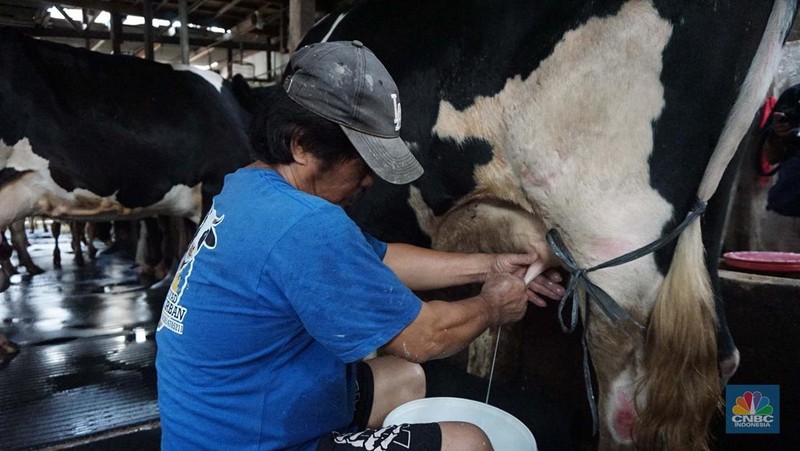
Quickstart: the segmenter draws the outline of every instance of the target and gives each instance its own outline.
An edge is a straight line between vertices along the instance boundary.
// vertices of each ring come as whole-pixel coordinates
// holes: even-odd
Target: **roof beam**
[[[101,10],[120,14],[141,16],[142,12],[141,9],[130,4],[121,3],[109,1],[95,0],[56,0],[52,3],[78,8]]]
[[[109,39],[109,32],[105,31],[87,30],[80,32],[74,29],[61,27],[55,28],[46,28],[34,27],[36,28],[23,29],[25,33],[32,36],[43,37],[70,38]],[[230,48],[248,50],[265,50],[278,51],[277,47],[267,43],[260,43],[244,41],[237,41],[233,39],[227,40],[223,40],[199,37],[190,37],[191,46],[214,46],[224,48]],[[179,45],[179,38],[176,36],[156,36],[153,41],[163,44],[168,44]],[[144,33],[123,33],[122,37],[124,41],[135,42],[144,42]]]

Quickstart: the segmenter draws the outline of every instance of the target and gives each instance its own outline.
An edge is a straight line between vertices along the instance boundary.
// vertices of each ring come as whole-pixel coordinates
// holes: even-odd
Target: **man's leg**
[[[380,428],[387,415],[398,406],[413,400],[424,398],[425,394],[426,381],[424,372],[420,365],[405,360],[394,356],[384,356],[365,361],[371,370],[373,391],[371,411],[369,415],[368,428]],[[473,424],[460,422],[441,422],[440,427],[440,435],[432,440],[434,446],[429,448],[430,443],[414,441],[411,448],[416,450],[439,449],[439,445],[443,451],[484,450],[493,450],[489,440],[484,431]],[[426,428],[416,432],[421,435],[431,435]],[[423,425],[412,425],[411,429],[418,427]],[[365,375],[361,374],[359,378],[363,380]],[[369,385],[368,380],[366,384],[361,380],[361,384]],[[369,390],[368,386],[362,388]],[[369,395],[363,393],[359,396]],[[369,374],[365,379],[369,380]]]
[[[441,451],[448,451],[470,450],[479,451],[489,451],[494,450],[488,437],[482,429],[474,424],[461,422],[439,422],[441,430]]]
[[[469,423],[455,422],[437,423],[392,425],[377,429],[368,429],[354,433],[344,434],[333,432],[322,437],[318,442],[317,451],[473,451],[494,451],[487,436],[479,427]]]
[[[376,428],[381,426],[386,416],[398,406],[413,400],[424,398],[426,385],[425,375],[421,366],[394,356],[383,356],[365,361],[372,371],[373,387],[373,398],[372,407],[367,425],[370,428]]]

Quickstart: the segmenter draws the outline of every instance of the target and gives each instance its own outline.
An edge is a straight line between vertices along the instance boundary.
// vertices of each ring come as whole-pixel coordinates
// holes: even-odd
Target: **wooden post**
[[[110,31],[112,43],[112,48],[113,54],[121,54],[121,46],[123,39],[123,19],[121,14],[111,12],[111,29]]]
[[[188,24],[188,15],[187,0],[179,0],[179,19],[181,24],[180,31],[180,38],[181,58],[182,64],[189,64],[189,47]]]
[[[307,31],[313,26],[315,18],[315,0],[290,0],[289,13],[289,48],[293,51],[300,42]]]
[[[143,0],[143,16],[145,20],[144,29],[144,43],[145,59],[150,60],[154,60],[153,27],[152,29],[153,13],[153,7],[152,0]]]

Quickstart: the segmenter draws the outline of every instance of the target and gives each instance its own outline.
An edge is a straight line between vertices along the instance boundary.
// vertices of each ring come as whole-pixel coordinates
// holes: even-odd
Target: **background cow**
[[[92,220],[130,219],[157,215],[180,216],[198,221],[203,207],[209,208],[212,197],[221,189],[224,175],[250,162],[247,129],[249,116],[237,103],[227,83],[217,74],[161,64],[130,57],[105,55],[63,45],[31,39],[13,30],[0,28],[0,229],[17,220],[35,214],[61,219]]]
[[[708,201],[766,92],[797,3],[792,1],[737,0],[726,2],[611,0],[584,2],[556,0],[494,2],[446,1],[360,2],[352,10],[330,15],[309,32],[303,44],[319,41],[358,39],[375,52],[399,84],[403,106],[402,136],[427,171],[410,189],[377,182],[350,212],[366,230],[384,239],[466,250],[512,250],[543,249],[545,230],[557,228],[580,268],[592,267],[651,243],[678,225],[699,199]],[[720,405],[720,386],[736,369],[739,357],[726,326],[722,302],[715,302],[721,219],[725,204],[723,199],[711,204],[702,225],[694,220],[677,240],[654,253],[625,264],[591,273],[590,279],[614,298],[634,320],[613,324],[593,301],[583,306],[588,341],[599,386],[600,446],[604,449],[634,445],[642,449],[705,449],[709,421]]]

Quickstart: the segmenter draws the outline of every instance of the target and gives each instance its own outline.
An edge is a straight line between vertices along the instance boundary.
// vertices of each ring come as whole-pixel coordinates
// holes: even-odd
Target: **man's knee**
[[[441,447],[442,451],[461,451],[466,450],[485,451],[494,450],[487,435],[481,428],[473,424],[464,422],[440,422],[442,439],[442,443]]]
[[[387,390],[401,394],[401,402],[407,402],[412,400],[424,398],[426,393],[426,378],[423,368],[418,364],[393,356],[384,356],[378,358],[366,361],[372,370],[375,379],[376,387],[380,390]]]
[[[426,377],[424,371],[420,364],[404,361],[403,381],[403,385],[406,389],[408,394],[408,401],[425,398],[426,392]]]

